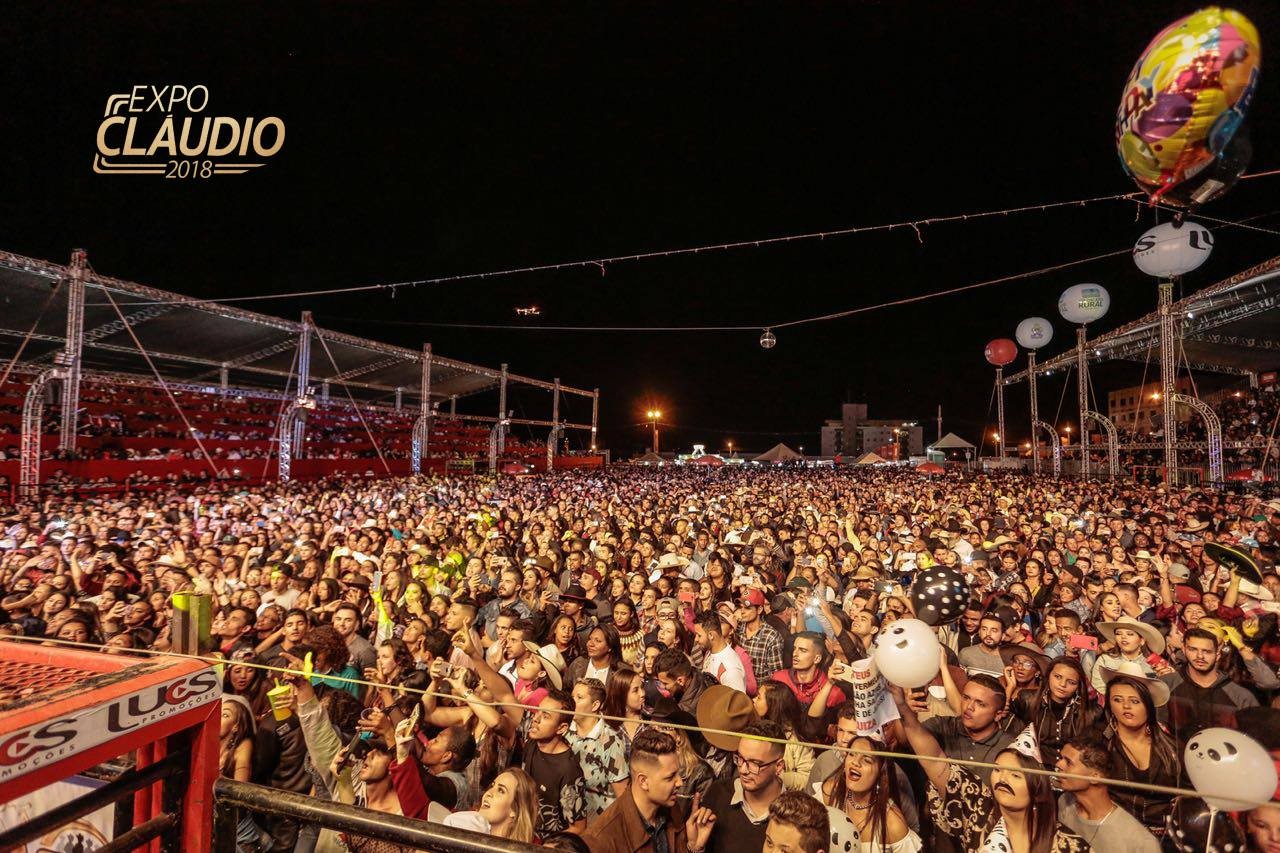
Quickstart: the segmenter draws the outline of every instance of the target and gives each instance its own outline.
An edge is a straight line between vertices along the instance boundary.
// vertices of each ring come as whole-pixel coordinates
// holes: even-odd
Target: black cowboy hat
[[[571,584],[560,596],[561,600],[570,600],[575,602],[586,609],[594,611],[597,607],[596,601],[587,597],[584,588],[579,584]]]
[[[1260,584],[1262,580],[1262,575],[1256,562],[1246,553],[1216,542],[1212,542],[1205,545],[1205,553],[1218,563],[1226,567],[1233,573],[1256,584]]]

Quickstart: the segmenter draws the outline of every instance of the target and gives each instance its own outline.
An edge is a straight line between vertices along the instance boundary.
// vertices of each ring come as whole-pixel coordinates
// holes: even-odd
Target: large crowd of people
[[[1280,576],[1276,572],[1280,502],[1250,495],[1099,481],[1055,481],[1012,474],[923,476],[911,469],[648,469],[617,467],[549,476],[335,480],[238,488],[225,482],[159,484],[155,491],[123,497],[55,495],[13,508],[0,541],[0,635],[45,638],[125,655],[169,650],[173,592],[192,591],[213,597],[216,652],[226,659],[221,735],[222,772],[228,777],[556,849],[672,853],[715,851],[1158,851],[1185,811],[1172,793],[1121,784],[1189,788],[1182,747],[1207,726],[1245,731],[1280,759]],[[934,683],[906,691],[880,682],[868,660],[896,621],[915,616],[912,583],[936,565],[961,571],[969,590],[955,620],[935,628],[942,650]],[[268,815],[244,814],[237,838],[243,851],[392,850],[393,845]],[[1280,804],[1215,816],[1258,850],[1280,851]]]

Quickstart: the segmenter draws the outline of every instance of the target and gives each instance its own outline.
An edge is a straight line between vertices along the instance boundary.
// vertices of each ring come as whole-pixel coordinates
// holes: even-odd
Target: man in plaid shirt
[[[738,637],[741,645],[749,655],[757,682],[769,679],[775,671],[782,669],[783,638],[777,630],[762,619],[763,609],[767,600],[761,590],[749,587],[742,592],[738,610],[735,615],[738,620]]]

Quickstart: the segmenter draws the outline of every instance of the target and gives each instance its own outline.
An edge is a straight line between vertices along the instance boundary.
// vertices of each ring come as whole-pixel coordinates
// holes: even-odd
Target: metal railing
[[[183,749],[141,769],[130,769],[104,785],[0,833],[0,850],[21,849],[50,832],[109,805],[120,803],[126,798],[153,785],[186,774],[190,760],[190,753]],[[95,853],[122,853],[133,850],[154,839],[166,836],[162,849],[175,850],[180,846],[171,831],[181,824],[181,800],[175,795],[180,786],[167,785],[164,800],[167,810],[125,832],[117,834],[113,840],[97,848]]]
[[[491,853],[498,850],[507,853],[527,853],[541,848],[502,838],[311,797],[254,784],[222,778],[215,783],[215,850],[219,853],[235,853],[238,813],[241,808],[256,813],[273,814],[333,830],[376,839],[412,849],[442,853]]]

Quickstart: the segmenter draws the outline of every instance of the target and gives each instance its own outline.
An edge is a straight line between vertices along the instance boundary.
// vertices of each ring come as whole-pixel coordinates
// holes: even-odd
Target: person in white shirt
[[[281,564],[272,567],[270,575],[270,588],[261,595],[261,605],[258,612],[273,604],[278,605],[286,611],[294,608],[301,594],[299,590],[289,587],[293,576],[293,569],[289,565]]]
[[[746,694],[745,671],[742,661],[737,652],[725,639],[720,617],[714,610],[700,614],[695,624],[694,639],[697,645],[706,652],[703,662],[703,671],[711,675],[724,685]]]

